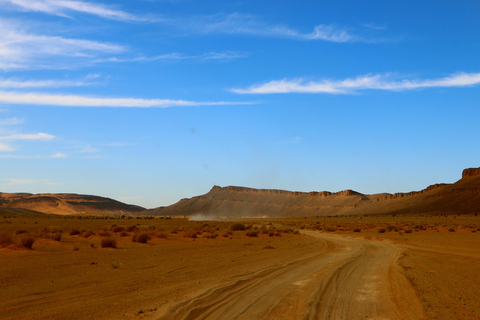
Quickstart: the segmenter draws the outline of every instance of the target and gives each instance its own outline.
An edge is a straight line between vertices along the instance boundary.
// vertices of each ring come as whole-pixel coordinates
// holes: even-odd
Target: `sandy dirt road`
[[[397,263],[401,250],[397,245],[387,241],[374,241],[362,239],[355,239],[310,231],[304,231],[307,235],[319,238],[326,242],[325,246],[319,247],[318,251],[289,262],[242,275],[220,282],[192,295],[188,299],[164,306],[159,320],[170,319],[350,319],[424,319],[424,313],[412,287],[403,274]]]

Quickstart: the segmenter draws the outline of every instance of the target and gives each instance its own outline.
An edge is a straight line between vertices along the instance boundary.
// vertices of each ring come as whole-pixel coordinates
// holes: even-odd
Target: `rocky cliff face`
[[[469,177],[478,176],[480,176],[480,168],[470,168],[463,170],[462,177],[462,179]]]
[[[214,186],[207,194],[183,200],[171,206],[149,210],[144,213],[153,215],[190,216],[198,214],[215,217],[290,217],[348,215],[377,214],[410,213],[475,213],[480,212],[480,168],[464,170],[461,180],[453,184],[434,184],[422,190],[405,193],[366,195],[350,190],[346,190],[334,193],[326,191],[320,192],[295,192],[282,190],[256,189],[233,186],[224,187]]]

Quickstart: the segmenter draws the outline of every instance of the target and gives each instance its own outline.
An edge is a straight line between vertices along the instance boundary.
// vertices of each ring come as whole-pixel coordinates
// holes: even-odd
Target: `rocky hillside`
[[[335,193],[327,192],[294,192],[278,190],[255,189],[231,186],[225,187],[214,186],[207,194],[187,199],[183,199],[174,205],[145,211],[144,214],[155,215],[186,215],[191,216],[200,215],[214,217],[291,217],[337,215],[402,213],[480,213],[480,168],[476,169],[465,169],[462,175],[462,179],[453,184],[435,184],[421,191],[405,193],[365,195],[351,190],[347,190]]]
[[[140,212],[146,209],[138,206],[130,205],[112,199],[95,196],[72,194],[40,194],[18,193],[0,193],[0,210],[7,208],[19,208],[31,210],[43,213],[59,214],[63,215],[80,214],[132,214]]]

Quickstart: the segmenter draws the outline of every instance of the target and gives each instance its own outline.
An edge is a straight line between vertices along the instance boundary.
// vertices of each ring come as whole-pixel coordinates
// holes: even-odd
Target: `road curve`
[[[424,319],[423,310],[410,284],[403,275],[401,269],[396,263],[401,251],[397,246],[389,242],[347,238],[342,236],[311,231],[304,231],[307,235],[319,238],[327,243],[317,251],[302,258],[223,281],[194,295],[188,299],[169,306],[158,320],[173,319],[302,319],[308,320],[319,319],[382,319]]]

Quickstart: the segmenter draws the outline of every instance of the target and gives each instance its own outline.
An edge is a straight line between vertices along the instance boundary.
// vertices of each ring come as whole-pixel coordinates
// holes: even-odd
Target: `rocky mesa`
[[[234,186],[221,187],[215,186],[206,194],[187,199],[183,199],[173,205],[145,211],[144,214],[153,215],[178,216],[191,216],[200,215],[213,218],[222,217],[228,218],[249,217],[263,217],[268,218],[283,217],[325,216],[378,214],[397,214],[404,213],[408,214],[435,213],[460,214],[480,212],[480,168],[472,168],[463,170],[462,179],[452,184],[434,184],[420,191],[391,194],[386,193],[369,195],[362,194],[351,190],[346,190],[334,193],[326,191],[320,192],[295,192],[282,190],[256,189]]]
[[[133,205],[126,204],[112,199],[97,196],[73,194],[40,194],[18,193],[0,193],[0,209],[10,208],[17,208],[26,209],[42,213],[66,215],[81,214],[134,214],[145,210],[145,208]]]

